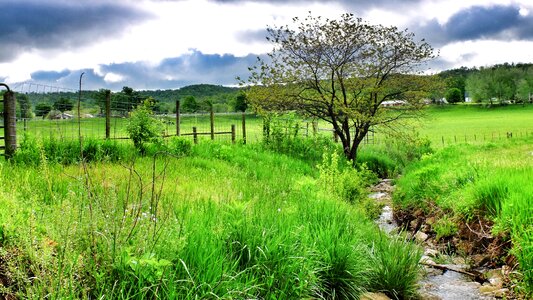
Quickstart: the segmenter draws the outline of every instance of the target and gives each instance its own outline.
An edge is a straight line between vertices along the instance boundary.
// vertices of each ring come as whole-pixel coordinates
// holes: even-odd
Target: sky
[[[426,39],[435,49],[439,56],[427,64],[427,72],[434,73],[451,68],[488,66],[500,63],[533,63],[533,0],[330,0],[316,1],[294,0],[0,0],[0,81],[14,85],[21,82],[34,82],[57,87],[77,89],[80,75],[84,71],[83,88],[120,90],[125,85],[137,90],[174,89],[189,85],[202,83],[232,86],[237,84],[236,77],[247,78],[248,67],[254,64],[258,56],[263,56],[273,48],[266,39],[266,28],[292,24],[292,17],[319,16],[337,20],[343,13],[351,13],[370,23],[396,27],[414,32],[416,40]]]

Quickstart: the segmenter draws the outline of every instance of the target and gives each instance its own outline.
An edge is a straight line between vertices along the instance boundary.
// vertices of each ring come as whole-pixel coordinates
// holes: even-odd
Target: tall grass
[[[342,200],[325,189],[314,163],[254,146],[250,147],[206,142],[190,148],[175,140],[175,147],[189,149],[180,156],[161,154],[114,161],[96,159],[91,163],[61,165],[62,160],[47,159],[48,153],[66,153],[49,150],[37,141],[40,157],[31,165],[0,163],[0,202],[0,259],[6,266],[1,275],[7,278],[0,294],[28,298],[90,298],[135,299],[158,298],[180,299],[221,298],[300,299],[304,298],[355,299],[365,291],[381,291],[398,298],[411,297],[416,284],[410,279],[417,276],[418,254],[411,245],[381,236],[377,227],[357,203]],[[383,269],[395,279],[384,279]],[[70,149],[64,145],[55,145],[53,149]],[[409,256],[411,260],[395,258]]]

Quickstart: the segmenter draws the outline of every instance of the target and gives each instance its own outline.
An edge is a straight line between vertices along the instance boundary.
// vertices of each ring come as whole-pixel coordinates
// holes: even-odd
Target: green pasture
[[[499,140],[507,139],[507,133],[512,133],[513,138],[525,137],[533,135],[533,105],[511,105],[499,107],[499,106],[489,108],[477,105],[447,105],[445,106],[432,106],[427,109],[425,118],[418,123],[417,129],[421,135],[429,138],[434,146],[443,146],[442,140],[444,139],[444,145],[459,143],[463,143],[476,144]]]
[[[79,135],[79,127],[78,119],[69,119],[51,120],[38,118],[17,121],[17,129],[19,133],[25,131],[37,137],[42,137],[47,138],[51,136],[60,139],[77,139]],[[214,129],[216,133],[215,140],[226,141],[231,141],[231,126],[235,125],[236,140],[243,140],[242,117],[240,114],[222,114],[215,117]],[[193,126],[197,128],[199,140],[203,140],[210,139],[210,116],[207,114],[194,114],[190,115],[181,116],[180,125],[180,133],[192,139]],[[85,138],[92,138],[101,139],[105,138],[105,118],[99,117],[93,118],[81,118],[81,135]],[[252,141],[256,141],[260,139],[262,135],[262,119],[254,115],[246,115],[245,119],[247,140]],[[110,137],[113,139],[120,139],[127,138],[126,126],[128,122],[128,118],[118,117],[112,117],[110,124]],[[156,116],[163,123],[163,135],[176,135],[176,121],[175,117],[170,117]]]
[[[424,112],[424,117],[416,121],[411,121],[409,127],[402,127],[402,130],[417,131],[421,137],[427,137],[435,148],[460,143],[479,144],[508,138],[508,133],[512,134],[513,139],[533,135],[533,105],[512,105],[489,108],[477,105],[447,105],[445,106],[429,106]],[[77,119],[63,120],[46,120],[38,118],[25,121],[19,121],[17,125],[19,132],[25,129],[35,136],[64,138],[70,139],[79,137]],[[240,114],[215,114],[215,132],[223,132],[227,134],[216,134],[215,140],[227,141],[231,140],[231,125],[235,125],[236,139],[240,141],[243,137],[242,118]],[[192,128],[196,126],[200,140],[210,139],[210,118],[208,114],[181,116],[181,126],[180,132],[192,140]],[[81,134],[87,138],[105,138],[105,118],[88,118],[81,121]],[[263,132],[263,122],[261,117],[249,114],[246,117],[246,135],[249,142],[261,140]],[[111,138],[124,138],[128,136],[125,129],[128,118],[111,118]],[[375,128],[375,133],[369,134],[366,144],[382,144],[391,139],[378,128]],[[157,117],[163,121],[164,135],[172,135],[176,133],[175,117]],[[311,120],[305,120],[300,123],[299,135],[313,135],[313,130]],[[318,134],[332,137],[331,127],[327,122],[319,121]]]

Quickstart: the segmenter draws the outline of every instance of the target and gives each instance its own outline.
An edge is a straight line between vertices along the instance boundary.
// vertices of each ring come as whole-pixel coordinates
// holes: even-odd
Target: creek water
[[[488,300],[497,298],[481,294],[479,290],[481,284],[460,273],[449,270],[443,271],[428,266],[424,266],[424,276],[420,281],[419,293],[422,299],[428,299],[435,300],[439,299],[446,300]],[[383,179],[374,188],[369,197],[384,205],[380,217],[376,222],[381,230],[389,234],[397,234],[398,226],[394,223],[391,196],[394,187],[390,179]],[[455,264],[440,264],[453,269],[462,269],[467,266]],[[436,251],[425,246],[425,254],[431,253],[435,253]],[[428,255],[424,255],[421,260],[432,261]],[[449,261],[445,257],[444,261]]]

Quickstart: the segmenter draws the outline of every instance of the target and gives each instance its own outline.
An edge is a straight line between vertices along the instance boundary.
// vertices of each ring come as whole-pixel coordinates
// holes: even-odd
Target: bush
[[[128,133],[134,144],[135,148],[139,150],[143,156],[146,152],[146,143],[156,141],[159,139],[162,128],[162,124],[157,119],[153,118],[153,113],[151,109],[151,105],[149,101],[145,101],[142,105],[140,105],[131,113],[129,121],[126,127]]]
[[[461,90],[457,88],[449,88],[451,89],[447,90],[445,97],[449,104],[450,103],[455,103],[462,102],[463,100],[463,98]]]
[[[377,181],[377,179],[373,173],[367,169],[364,165],[358,169],[353,168],[350,163],[343,158],[339,161],[339,155],[335,151],[328,155],[325,151],[323,155],[322,163],[317,167],[319,171],[319,180],[324,190],[335,195],[341,199],[353,204],[358,203],[367,198],[368,191],[368,187]]]

